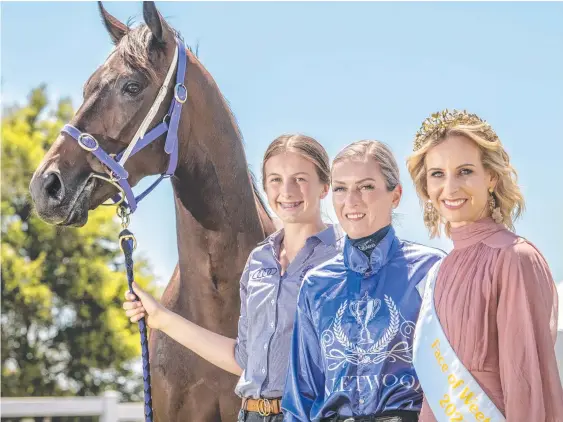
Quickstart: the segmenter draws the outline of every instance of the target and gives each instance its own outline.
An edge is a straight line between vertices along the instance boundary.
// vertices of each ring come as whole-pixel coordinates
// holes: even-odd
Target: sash
[[[434,297],[434,287],[442,260],[432,267],[428,274],[421,307],[413,342],[413,363],[426,399],[435,417],[438,422],[476,421],[489,422],[504,422],[505,418],[458,358],[450,344],[440,324],[435,310]]]

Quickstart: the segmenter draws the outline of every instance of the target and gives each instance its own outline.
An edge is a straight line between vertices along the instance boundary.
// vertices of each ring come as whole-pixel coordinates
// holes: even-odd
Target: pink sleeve
[[[543,421],[552,422],[563,419],[563,391],[559,377],[554,348],[557,320],[557,294],[554,282],[548,266],[542,255],[529,243],[522,241],[501,253],[498,270],[499,296],[497,319],[499,339],[499,366],[507,421],[514,422]]]

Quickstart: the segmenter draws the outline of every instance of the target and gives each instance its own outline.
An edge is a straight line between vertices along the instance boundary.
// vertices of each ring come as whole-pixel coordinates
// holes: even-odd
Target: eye
[[[306,182],[306,179],[302,177],[298,177],[297,176],[296,181],[301,182]]]
[[[441,177],[445,174],[441,171],[435,171],[431,173],[431,177]]]
[[[345,188],[340,186],[339,187],[335,187],[333,188],[333,192],[344,192],[345,190]]]
[[[141,89],[141,85],[137,82],[127,82],[123,88],[123,92],[129,95],[134,96],[140,93]]]
[[[461,169],[459,173],[461,174],[459,175],[469,175],[473,173],[473,170],[465,168],[463,169]]]
[[[364,185],[360,186],[359,190],[372,190],[374,189],[374,185],[370,184],[366,184],[368,185]]]
[[[268,181],[271,183],[276,183],[281,181],[281,178],[279,177],[276,177],[272,178]]]

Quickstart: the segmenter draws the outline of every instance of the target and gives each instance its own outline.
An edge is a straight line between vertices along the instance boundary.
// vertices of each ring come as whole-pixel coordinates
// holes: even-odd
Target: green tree
[[[138,400],[142,391],[142,378],[134,369],[134,362],[139,362],[140,349],[138,329],[124,316],[121,305],[127,284],[122,256],[117,244],[119,229],[114,207],[103,207],[91,213],[88,223],[82,228],[58,228],[44,223],[33,212],[28,189],[32,175],[62,126],[74,114],[69,99],[60,100],[54,109],[49,109],[45,85],[32,90],[26,106],[6,109],[2,120],[1,249],[1,391],[3,396],[97,395],[108,388],[122,392],[124,400]],[[148,286],[153,279],[146,262],[136,257],[136,281],[141,285]]]

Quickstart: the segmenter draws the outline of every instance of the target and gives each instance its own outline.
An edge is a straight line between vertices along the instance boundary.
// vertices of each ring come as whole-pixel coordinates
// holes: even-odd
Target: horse
[[[115,154],[128,148],[160,90],[163,100],[150,120],[150,128],[171,119],[166,107],[175,99],[184,106],[178,116],[176,166],[169,175],[173,188],[177,228],[178,262],[160,301],[164,306],[205,328],[232,338],[236,337],[240,302],[239,279],[251,249],[276,229],[247,165],[241,134],[232,113],[214,80],[190,49],[185,49],[187,70],[177,85],[161,89],[175,55],[179,33],[164,20],[153,2],[143,2],[144,23],[132,28],[110,15],[99,1],[100,16],[115,47],[101,66],[97,68],[84,85],[84,100],[69,123],[77,132],[76,136],[67,130],[62,130],[37,168],[30,183],[30,192],[36,212],[46,222],[54,225],[80,227],[87,223],[88,213],[119,193],[114,172],[119,170],[127,176],[127,183],[133,187],[144,177],[166,173],[172,156],[163,134],[130,157],[121,169],[114,164]],[[235,421],[242,401],[233,393],[236,377],[212,365],[160,332],[151,332],[149,343],[154,412],[155,420],[164,422],[187,421]],[[98,147],[112,157],[103,162],[89,152]]]

